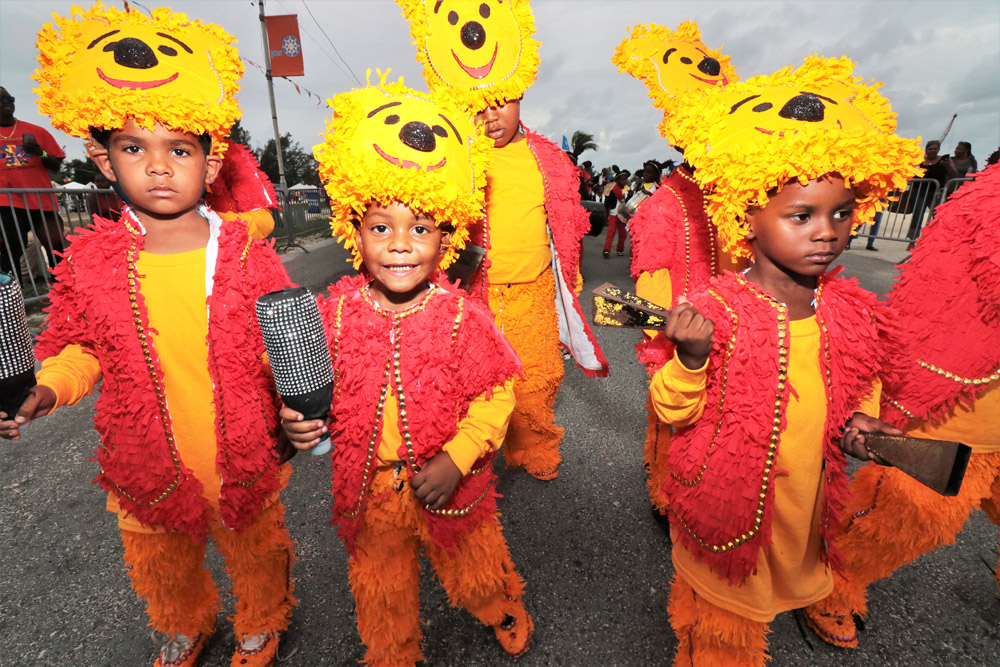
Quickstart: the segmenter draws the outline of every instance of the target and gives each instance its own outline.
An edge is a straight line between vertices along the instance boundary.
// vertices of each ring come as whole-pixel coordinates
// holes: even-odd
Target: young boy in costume
[[[867,587],[933,549],[953,542],[974,508],[983,509],[994,523],[1000,525],[1000,272],[1000,228],[995,222],[1000,209],[1000,168],[994,165],[963,186],[935,211],[935,218],[918,240],[912,256],[904,266],[884,308],[885,319],[896,324],[894,331],[883,332],[882,340],[890,352],[883,375],[882,416],[910,436],[963,442],[973,449],[958,496],[943,497],[895,468],[867,465],[856,472],[850,486],[851,498],[844,510],[845,523],[835,542],[846,566],[836,574],[833,594],[805,610],[807,621],[827,643],[856,648],[858,641],[853,614],[867,614]]]
[[[692,175],[694,169],[686,162],[673,170],[665,182],[638,209],[630,221],[631,245],[631,273],[638,297],[673,308],[681,297],[686,298],[703,289],[710,279],[726,270],[743,270],[748,262],[734,259],[719,247],[716,231],[705,211],[704,195]],[[698,24],[684,21],[674,30],[654,24],[636,26],[615,50],[612,61],[621,71],[637,78],[645,84],[655,107],[669,115],[679,95],[724,86],[739,80],[728,57],[702,44]],[[644,457],[647,474],[647,485],[654,516],[663,524],[667,523],[666,505],[661,493],[666,468],[661,461],[670,446],[670,428],[659,420],[649,402]],[[662,332],[646,331],[636,347],[638,357],[651,375],[670,359],[665,351],[670,345]],[[665,133],[666,121],[659,125],[660,133],[674,146],[678,141]]]
[[[279,407],[253,313],[256,297],[290,283],[273,249],[251,239],[243,220],[223,221],[200,198],[218,174],[224,137],[240,113],[234,98],[243,69],[230,34],[163,8],[149,16],[97,5],[45,26],[39,35],[39,106],[62,132],[92,139],[90,156],[127,203],[118,222],[96,217],[89,229],[78,230],[57,270],[47,324],[35,352],[42,363],[37,386],[16,417],[0,422],[0,436],[16,439],[30,420],[77,402],[103,380],[94,418],[102,443],[95,456],[102,469],[96,480],[108,493],[107,510],[117,513],[129,575],[136,593],[145,602],[153,629],[168,636],[156,659],[157,667],[193,666],[215,629],[220,597],[204,562],[207,537],[212,536],[225,559],[237,602],[233,621],[237,644],[232,663],[241,667],[271,665],[294,603],[290,578],[292,551],[279,495],[291,472],[276,452]]]
[[[673,529],[675,575],[668,610],[678,645],[674,665],[763,665],[769,622],[779,613],[815,602],[830,593],[838,554],[829,548],[847,492],[845,452],[867,459],[862,431],[899,432],[878,420],[875,296],[826,270],[845,247],[853,226],[870,219],[881,197],[916,173],[920,150],[915,143],[893,136],[894,118],[885,99],[853,77],[850,60],[811,58],[803,66],[686,97],[667,121],[669,135],[679,140],[708,199],[707,209],[727,250],[754,260],[747,272],[714,277],[705,291],[681,302],[668,316],[664,335],[674,344],[673,358],[654,375],[649,389],[658,415],[675,430],[663,464],[663,494]]]
[[[333,207],[333,230],[363,268],[361,276],[343,278],[320,303],[334,364],[335,389],[329,429],[333,440],[333,519],[349,553],[349,574],[366,664],[380,666],[412,665],[422,659],[419,611],[419,550],[423,546],[452,603],[463,607],[494,631],[504,650],[517,657],[528,649],[533,623],[521,600],[524,585],[514,568],[498,520],[492,463],[504,437],[514,400],[511,385],[520,368],[516,356],[492,322],[488,311],[448,282],[438,282],[438,269],[449,265],[468,239],[468,226],[481,218],[490,144],[458,106],[396,84],[383,83],[336,96],[330,105],[337,110],[315,152]],[[287,433],[297,448],[311,448],[328,429],[321,420],[301,421],[302,415],[286,407],[281,412]]]
[[[583,285],[579,269],[582,238],[590,228],[589,216],[579,203],[577,171],[558,146],[520,125],[520,99],[538,74],[538,42],[532,38],[535,23],[527,0],[498,3],[432,3],[421,0],[396,0],[406,16],[429,89],[450,91],[461,98],[494,142],[493,162],[487,174],[487,220],[472,231],[472,242],[486,249],[485,259],[474,276],[469,292],[491,308],[497,325],[517,353],[524,367],[524,377],[515,382],[516,404],[505,443],[506,464],[521,467],[538,479],[551,480],[558,475],[562,429],[554,424],[554,403],[565,372],[560,347],[565,346],[587,376],[606,376],[608,365],[582,312],[577,294]]]

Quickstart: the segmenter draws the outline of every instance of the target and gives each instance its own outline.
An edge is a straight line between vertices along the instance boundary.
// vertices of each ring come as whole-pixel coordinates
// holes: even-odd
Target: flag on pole
[[[955,118],[957,118],[957,114],[954,114],[947,126],[944,132],[939,139],[939,143],[943,143],[944,139],[946,138],[950,131],[954,122]]]
[[[265,17],[268,47],[270,54],[272,77],[304,76],[304,66],[302,48],[296,14],[276,15]]]
[[[562,137],[562,150],[569,152],[571,149],[569,142],[566,136],[564,134]]]

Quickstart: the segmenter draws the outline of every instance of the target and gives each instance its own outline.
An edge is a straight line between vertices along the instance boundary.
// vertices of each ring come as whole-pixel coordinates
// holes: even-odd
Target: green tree
[[[230,138],[233,143],[236,143],[251,147],[251,137],[249,131],[244,128],[238,119],[232,127],[230,133]]]
[[[302,149],[299,143],[292,140],[290,133],[286,133],[281,136],[282,157],[284,163],[286,182],[289,187],[301,183],[319,186],[318,163],[311,154]],[[274,139],[269,139],[263,148],[256,153],[262,170],[276,186],[279,182],[279,173]]]
[[[62,183],[71,180],[84,185],[88,184],[94,181],[97,173],[97,167],[89,158],[85,159],[79,159],[75,158],[62,161],[58,175],[58,182]]]
[[[594,135],[581,131],[574,131],[570,142],[571,148],[571,153],[578,158],[581,154],[587,150],[597,150],[598,146],[594,141]]]

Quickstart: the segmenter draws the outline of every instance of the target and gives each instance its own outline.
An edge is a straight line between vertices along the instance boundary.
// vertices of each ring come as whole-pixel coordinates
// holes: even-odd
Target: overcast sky
[[[729,55],[741,78],[770,73],[784,66],[800,64],[807,55],[848,56],[856,62],[855,74],[886,83],[882,90],[898,114],[898,133],[906,137],[939,138],[953,113],[959,114],[941,152],[952,153],[956,141],[969,140],[980,163],[1000,144],[1000,3],[996,0],[803,0],[792,2],[633,0],[532,0],[542,57],[538,80],[525,95],[521,116],[526,125],[558,142],[579,129],[593,134],[600,150],[583,154],[598,167],[614,163],[633,170],[646,159],[676,157],[655,130],[661,115],[654,110],[642,82],[618,72],[609,58],[632,24],[658,23],[673,27],[686,19],[699,22],[704,43]],[[393,0],[265,0],[267,14],[298,14],[307,75],[292,80],[325,98],[357,86],[349,71],[364,82],[366,69],[392,68],[392,77],[403,76],[410,87],[426,90],[403,17]],[[0,0],[0,84],[17,97],[17,118],[51,127],[37,112],[30,77],[36,66],[35,34],[54,12],[68,14],[72,1]],[[219,23],[239,40],[240,54],[256,63],[263,63],[258,8],[251,0],[176,0],[165,5],[199,19]],[[279,127],[309,150],[316,143],[331,110],[298,93],[289,81],[275,79]],[[248,64],[239,97],[245,125],[257,147],[273,136],[265,76]],[[54,132],[69,157],[83,157],[83,142]],[[149,8],[159,5],[152,0],[134,3]]]

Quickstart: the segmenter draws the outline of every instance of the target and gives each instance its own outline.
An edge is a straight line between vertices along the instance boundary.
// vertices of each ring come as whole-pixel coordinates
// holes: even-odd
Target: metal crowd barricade
[[[37,189],[0,189],[0,195],[5,195],[6,202],[0,205],[0,271],[14,275],[21,285],[26,305],[36,302],[44,298],[52,283],[51,270],[60,259],[59,255],[65,246],[65,236],[70,230],[90,224],[94,212],[108,218],[120,209],[120,202],[113,191],[87,188],[73,189],[51,188]]]
[[[925,225],[930,221],[937,206],[943,202],[963,184],[973,178],[957,178],[947,181],[942,188],[935,179],[912,179],[903,192],[896,191],[889,196],[896,201],[890,201],[887,209],[876,215],[873,221],[859,229],[858,237],[914,243]]]
[[[290,190],[286,195],[279,194],[281,209],[275,214],[275,228],[270,236],[276,240],[276,248],[279,252],[294,247],[308,252],[298,241],[299,237],[322,232],[328,232],[331,212],[329,201],[324,190],[319,187],[314,188]]]

